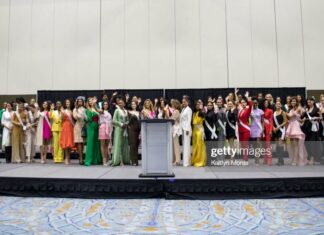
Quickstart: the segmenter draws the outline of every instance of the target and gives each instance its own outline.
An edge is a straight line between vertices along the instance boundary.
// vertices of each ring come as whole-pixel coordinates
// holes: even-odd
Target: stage
[[[0,195],[46,197],[98,198],[161,198],[212,199],[266,198],[309,197],[324,196],[324,165],[318,165],[301,167],[288,165],[280,166],[266,166],[262,165],[256,166],[251,159],[248,166],[204,167],[200,168],[176,166],[173,169],[175,178],[138,178],[142,170],[141,166],[106,167],[102,166],[93,166],[87,167],[78,165],[74,159],[71,165],[48,163],[44,165],[39,163],[27,164],[0,164]]]

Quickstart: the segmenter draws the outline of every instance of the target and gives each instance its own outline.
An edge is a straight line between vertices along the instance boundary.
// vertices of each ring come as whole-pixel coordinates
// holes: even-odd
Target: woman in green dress
[[[128,117],[128,113],[126,109],[125,108],[125,101],[124,99],[120,99],[118,103],[118,107],[115,111],[113,117],[113,126],[115,127],[114,132],[114,148],[111,165],[114,166],[122,165],[126,164],[130,164],[129,153],[128,134],[127,130],[127,126],[129,121]]]
[[[99,132],[99,117],[97,109],[95,104],[93,98],[89,98],[88,101],[88,107],[85,112],[86,116],[87,130],[87,140],[86,149],[85,164],[86,166],[103,164],[102,163],[102,159],[100,149],[100,143],[98,138]]]

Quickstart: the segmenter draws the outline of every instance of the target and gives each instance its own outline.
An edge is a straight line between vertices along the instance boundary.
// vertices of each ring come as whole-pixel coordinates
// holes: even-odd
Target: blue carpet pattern
[[[0,197],[0,234],[83,234],[200,234],[288,234],[324,234],[324,198],[283,199],[267,200],[216,200],[212,201],[151,199],[143,200],[98,200],[76,199],[40,198]]]

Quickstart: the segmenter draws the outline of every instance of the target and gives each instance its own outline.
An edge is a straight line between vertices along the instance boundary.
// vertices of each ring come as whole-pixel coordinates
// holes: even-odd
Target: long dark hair
[[[107,102],[108,106],[108,107],[106,111],[110,110],[109,109],[109,102],[107,101],[103,101],[102,104],[102,109],[104,112],[104,106]]]
[[[312,97],[308,97],[307,99],[306,106],[308,110],[310,108],[308,104],[308,101],[313,101],[314,103],[314,108],[317,108],[315,103],[315,99]]]
[[[165,98],[161,97],[158,99],[157,106],[156,105],[157,109],[161,108],[161,101],[165,102],[164,103],[164,106],[168,105],[167,104],[167,100]]]
[[[292,96],[294,97],[291,97],[290,104],[288,108],[288,112],[291,112],[289,111],[293,109],[292,102],[294,99],[296,101],[296,105],[294,105],[298,107],[299,104],[298,103],[297,97],[296,96]]]
[[[65,109],[67,108],[66,103],[68,100],[70,103],[70,109],[73,110],[74,109],[74,105],[72,101],[72,99],[68,98],[66,99],[65,100],[63,106],[64,110]]]
[[[203,117],[205,116],[203,110],[199,110],[195,107],[199,104],[199,101],[195,101],[194,106],[194,113],[198,112],[198,116]]]
[[[212,101],[208,101],[207,104],[207,113],[212,112],[216,111],[214,110],[215,108],[214,107],[214,103]],[[208,108],[208,104],[212,104],[212,108],[213,107],[210,111]]]
[[[44,101],[43,102],[40,107],[40,111],[43,112],[46,110],[43,108],[43,104],[46,102],[47,104],[47,110],[45,111],[50,111],[50,107],[52,103],[51,101]]]
[[[262,103],[262,110],[265,111],[265,109],[268,108],[270,109],[270,101],[266,99],[264,99]],[[266,107],[265,104],[267,101],[268,105],[267,107]]]

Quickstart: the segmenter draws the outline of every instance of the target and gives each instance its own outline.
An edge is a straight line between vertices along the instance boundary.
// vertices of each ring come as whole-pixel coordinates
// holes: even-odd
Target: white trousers
[[[191,135],[186,135],[185,131],[182,136],[183,156],[183,166],[187,167],[191,165],[191,148],[190,143],[191,139]]]

